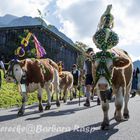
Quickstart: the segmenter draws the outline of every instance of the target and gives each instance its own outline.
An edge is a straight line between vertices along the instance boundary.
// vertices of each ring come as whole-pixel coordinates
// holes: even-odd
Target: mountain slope
[[[39,25],[48,26],[46,24],[42,19],[38,18],[34,18],[26,16],[25,16],[18,18],[11,21],[8,25],[9,26],[13,26],[11,27],[16,26],[26,26]]]
[[[138,67],[140,70],[140,60],[135,61],[133,62],[134,68],[135,69]]]
[[[6,16],[0,17],[0,26],[3,26],[9,24],[9,23],[17,18],[18,18],[18,17],[8,14],[4,15]]]
[[[40,18],[38,17],[33,18],[28,16],[18,17],[11,15],[6,15],[2,17],[0,17],[0,27],[9,27],[24,26],[29,26],[38,25],[42,25],[52,32],[56,34],[60,37],[67,42],[72,45],[74,45],[73,41],[64,34],[58,30],[55,26],[51,25],[49,25],[47,26],[46,22]]]

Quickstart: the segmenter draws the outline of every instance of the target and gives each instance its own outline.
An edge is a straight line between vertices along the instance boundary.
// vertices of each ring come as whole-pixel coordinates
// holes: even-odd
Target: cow
[[[100,64],[100,60],[103,58],[99,58],[95,59],[95,57],[96,53],[93,57],[92,55],[92,72],[95,85],[95,87],[97,90],[98,95],[100,98],[102,106],[103,114],[104,114],[103,121],[101,125],[101,128],[102,130],[109,129],[109,119],[108,115],[109,105],[109,97],[110,99],[108,92],[110,88],[111,87],[115,96],[115,110],[114,117],[117,122],[120,122],[124,120],[128,120],[129,118],[129,114],[128,105],[130,90],[131,90],[132,80],[133,67],[131,58],[129,56],[126,51],[117,48],[113,48],[109,50],[106,51],[108,52],[113,55],[114,55],[114,59],[108,58],[106,60],[106,66],[103,66],[103,68]],[[124,99],[124,105],[123,116],[121,112],[123,106],[123,97]]]
[[[58,92],[59,94],[59,76],[56,63],[49,59],[25,59],[21,61],[17,60],[13,60],[11,61],[8,69],[6,75],[6,81],[8,82],[12,82],[16,81],[16,82],[20,88],[20,90],[22,97],[22,105],[18,113],[18,115],[23,115],[25,110],[25,103],[27,100],[27,93],[30,93],[35,91],[38,90],[39,109],[40,113],[41,112],[43,111],[42,100],[42,91],[43,87],[46,91],[48,96],[48,101],[46,106],[45,109],[46,110],[50,109],[51,105],[51,96],[50,85],[53,84],[57,96],[56,105],[59,106],[60,106],[59,97]]]
[[[70,95],[70,99],[71,101],[73,97],[72,97],[73,83],[73,76],[71,72],[67,71],[62,71],[60,76],[59,74],[59,78],[60,86],[59,84],[60,92],[60,101],[62,98],[65,104],[67,101],[67,96],[69,91]],[[52,94],[52,96],[51,100],[53,100],[53,95],[55,94]],[[53,85],[52,87],[52,93],[53,91]]]
[[[73,81],[73,76],[71,72],[66,71],[62,71],[62,74],[60,76],[60,97],[63,91],[63,97],[64,103],[68,101],[67,100],[68,90],[70,93],[70,100],[72,100],[72,96],[71,93],[72,95]]]

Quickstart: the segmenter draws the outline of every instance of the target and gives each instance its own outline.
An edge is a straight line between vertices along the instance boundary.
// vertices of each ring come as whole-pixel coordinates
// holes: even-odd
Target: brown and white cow
[[[60,100],[62,100],[63,98],[64,104],[67,100],[68,91],[70,94],[70,99],[71,101],[73,97],[72,96],[73,82],[73,76],[71,72],[67,71],[63,71],[62,71],[60,76],[59,74],[59,78],[60,86],[59,84],[60,90]],[[53,93],[51,100],[53,100],[53,95],[54,95]],[[52,86],[52,93],[53,91],[53,84]]]
[[[101,129],[108,129],[109,127],[109,121],[108,112],[109,108],[108,91],[110,89],[110,85],[112,88],[113,92],[115,96],[115,110],[114,117],[117,122],[119,122],[125,119],[127,120],[129,117],[129,113],[128,106],[129,96],[131,88],[132,80],[132,71],[133,67],[132,62],[130,58],[126,52],[120,49],[114,48],[112,49],[110,49],[109,52],[113,53],[116,55],[116,59],[115,60],[109,59],[106,60],[107,69],[108,71],[111,75],[111,81],[112,85],[111,85],[110,84],[108,80],[105,75],[106,75],[106,71],[103,67],[102,70],[103,75],[100,75],[97,79],[97,75],[99,63],[100,60],[98,59],[94,60],[93,63],[93,74],[94,80],[97,80],[96,82],[95,88],[96,86],[98,93],[102,103],[102,108],[104,115],[103,121],[101,125]],[[122,116],[121,110],[123,106],[123,98],[124,100],[124,107],[123,114]]]
[[[72,95],[71,94],[72,94],[73,82],[73,76],[71,72],[66,71],[62,71],[62,74],[60,76],[60,97],[63,92],[63,98],[64,102],[67,102],[67,98],[68,92],[70,92],[70,99],[72,99]]]
[[[57,68],[57,63],[56,65],[54,64],[56,63],[49,59],[24,59],[26,60],[18,61],[20,60],[15,60],[11,61],[6,76],[6,81],[8,82],[12,82],[16,81],[19,86],[21,89],[20,91],[22,96],[22,106],[19,111],[18,114],[19,115],[23,115],[24,113],[25,107],[25,103],[27,99],[27,93],[30,93],[36,91],[34,90],[38,90],[39,109],[39,111],[43,111],[42,100],[42,91],[43,87],[46,91],[48,96],[48,101],[46,106],[45,109],[50,109],[51,105],[51,96],[50,85],[53,84],[57,96],[56,105],[59,106],[60,106],[59,99],[59,76]],[[22,86],[25,85],[24,89],[25,88],[26,88],[24,92],[23,91]]]

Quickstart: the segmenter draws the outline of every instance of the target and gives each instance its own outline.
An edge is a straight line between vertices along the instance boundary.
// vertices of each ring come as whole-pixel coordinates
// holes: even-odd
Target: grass
[[[12,83],[6,83],[5,79],[3,77],[3,73],[2,76],[2,85],[0,91],[0,108],[9,108],[15,106],[21,106],[21,104],[22,102],[21,103],[22,98],[18,90],[18,86],[16,84]],[[34,104],[32,103],[36,103],[38,102],[37,95],[37,91],[33,93],[29,93],[28,96],[28,100],[26,104],[29,105]],[[46,93],[44,89],[43,91],[43,101],[46,101],[47,99]],[[54,95],[54,100],[56,99],[56,95]],[[79,94],[82,96],[83,94],[84,93]],[[67,95],[70,96],[70,94]]]
[[[0,108],[9,108],[15,106],[20,106],[21,104],[21,100],[22,98],[19,92],[18,91],[18,86],[16,84],[12,83],[6,83],[5,79],[4,79],[2,75],[2,85],[0,91]],[[25,104],[30,105],[34,103],[38,102],[37,96],[37,92],[33,92],[35,93],[29,93],[28,96],[28,102]],[[43,95],[43,100],[46,100],[46,94],[44,90]]]

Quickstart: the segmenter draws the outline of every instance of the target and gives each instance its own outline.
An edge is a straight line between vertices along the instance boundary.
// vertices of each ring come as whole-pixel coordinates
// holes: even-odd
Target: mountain
[[[11,22],[7,25],[11,27],[16,26],[26,26],[39,25],[47,26],[47,25],[42,19],[35,17],[37,18],[33,18],[28,16],[22,16],[24,17],[20,17],[11,21]]]
[[[18,17],[12,15],[8,15],[8,14],[2,17],[0,17],[0,27],[9,27],[24,26],[29,26],[38,25],[42,25],[52,32],[54,33],[70,44],[73,45],[74,45],[73,41],[64,34],[58,30],[55,26],[51,25],[47,25],[45,21],[38,17],[33,18],[33,17],[28,16]]]
[[[3,26],[9,24],[11,21],[16,19],[17,18],[19,17],[8,14],[4,15],[6,16],[0,17],[0,26]]]
[[[140,70],[140,60],[137,60],[133,62],[134,68],[135,69],[138,67]]]

